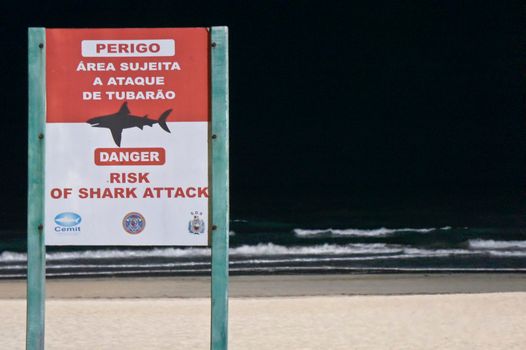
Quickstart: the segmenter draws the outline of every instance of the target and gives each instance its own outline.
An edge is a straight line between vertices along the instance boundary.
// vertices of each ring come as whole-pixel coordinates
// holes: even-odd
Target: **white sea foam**
[[[11,262],[26,261],[27,257],[28,256],[24,253],[20,253],[7,251],[3,251],[5,252],[0,253],[0,262]]]
[[[426,233],[441,230],[450,230],[451,226],[446,226],[439,228],[385,228],[385,227],[373,229],[357,229],[353,228],[345,229],[335,229],[331,228],[325,229],[303,229],[297,228],[293,230],[294,234],[298,237],[312,237],[329,235],[334,236],[363,237],[384,237],[400,232],[409,232]]]
[[[279,259],[290,260],[295,258],[304,259],[310,258],[317,259],[333,257],[338,259],[338,256],[355,259],[395,259],[429,257],[443,257],[459,255],[473,256],[482,255],[500,257],[519,257],[526,256],[526,241],[508,241],[470,240],[468,249],[434,249],[416,248],[394,244],[379,243],[367,244],[363,243],[347,244],[325,244],[309,246],[293,246],[289,247],[270,243],[251,245],[246,245],[230,248],[229,255],[237,260],[258,259],[262,257],[267,257],[274,260]],[[163,258],[188,258],[183,261],[193,258],[204,259],[210,257],[210,248],[155,248],[151,249],[132,250],[120,249],[105,250],[100,249],[70,252],[48,252],[45,259],[53,265],[57,265],[64,261],[74,261],[76,266],[83,265],[82,261],[86,261],[84,265],[90,261],[118,259]],[[25,263],[27,254],[23,253],[5,251],[0,254],[0,263],[12,265],[18,263]]]
[[[404,248],[403,252],[405,256],[412,257],[444,257],[456,255],[464,255],[477,254],[479,253],[464,249],[434,249],[412,248]]]
[[[46,260],[49,261],[75,260],[94,259],[110,259],[119,258],[117,259],[134,258],[163,257],[170,257],[174,258],[181,257],[189,257],[210,256],[210,248],[190,248],[186,249],[178,248],[153,248],[155,249],[141,250],[120,250],[116,249],[108,250],[91,250],[71,252],[52,252],[46,254]],[[0,262],[11,262],[26,261],[27,257],[26,253],[19,253],[6,251],[0,254]]]
[[[370,254],[393,253],[402,250],[398,246],[379,243],[373,244],[357,244],[341,245],[327,244],[312,246],[303,246],[287,247],[270,243],[264,244],[248,245],[232,248],[228,251],[231,256],[287,255],[303,255],[334,254]],[[47,261],[117,259],[150,258],[156,258],[206,257],[210,256],[210,248],[155,248],[146,250],[91,250],[71,252],[53,252],[45,254]],[[0,262],[17,262],[26,261],[26,254],[6,251],[0,254]]]
[[[383,254],[402,254],[398,257],[407,256],[444,256],[454,254],[469,254],[471,251],[459,249],[439,250],[409,248],[393,244],[378,243],[370,244],[350,244],[344,245],[328,244],[309,246],[296,246],[288,247],[269,243],[264,244],[248,245],[232,248],[228,251],[231,257],[281,256],[297,256],[338,255],[371,255],[376,258]],[[46,260],[50,262],[73,260],[129,259],[140,258],[165,258],[210,257],[210,248],[190,248],[186,249],[176,248],[155,248],[148,250],[92,250],[77,252],[54,252],[46,254]],[[0,262],[22,262],[26,260],[26,253],[3,252],[0,256]]]
[[[396,245],[390,245],[382,243],[368,244],[352,244],[344,245],[328,244],[309,246],[295,246],[289,247],[269,243],[250,246],[246,245],[230,249],[230,255],[241,255],[254,256],[262,255],[266,256],[271,255],[315,255],[334,254],[338,255],[345,254],[382,254],[400,252],[401,248]]]
[[[469,252],[464,250],[441,250],[435,251],[423,249],[417,249],[392,251],[395,254],[383,255],[365,255],[355,254],[351,256],[347,255],[321,255],[301,254],[282,256],[284,255],[269,255],[256,257],[252,255],[242,256],[238,256],[236,260],[231,259],[230,266],[244,265],[248,264],[253,265],[311,263],[336,262],[357,261],[385,260],[402,259],[409,259],[425,257],[440,257],[454,255],[469,254]],[[181,261],[165,263],[140,263],[136,262],[112,264],[103,262],[97,263],[92,262],[72,264],[56,261],[47,265],[47,271],[74,269],[137,269],[141,268],[146,269],[163,268],[178,271],[183,267],[195,267],[210,266],[210,261]],[[26,264],[18,264],[1,266],[0,270],[25,270]]]
[[[468,241],[470,249],[526,249],[526,241],[498,241],[492,240],[474,239]]]

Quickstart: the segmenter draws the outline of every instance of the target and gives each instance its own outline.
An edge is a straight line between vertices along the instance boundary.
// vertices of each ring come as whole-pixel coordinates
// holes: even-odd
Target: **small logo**
[[[126,214],[122,221],[123,227],[126,232],[130,234],[137,234],[141,233],[144,229],[146,222],[144,216],[143,216],[139,213],[135,212],[131,212],[131,213]]]
[[[79,226],[82,220],[81,216],[75,213],[71,212],[65,212],[59,214],[55,216],[54,220],[56,224],[55,229],[56,232],[76,232],[81,230]]]
[[[194,217],[189,221],[188,226],[188,232],[196,235],[201,234],[205,232],[205,223],[202,219],[203,212],[194,211],[194,212],[189,213]]]

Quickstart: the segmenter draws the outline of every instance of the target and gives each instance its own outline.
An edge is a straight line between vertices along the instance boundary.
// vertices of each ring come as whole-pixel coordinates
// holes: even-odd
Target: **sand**
[[[325,284],[328,295],[309,295],[309,289],[303,289],[304,296],[283,296],[231,297],[230,302],[230,349],[276,350],[281,349],[448,349],[526,349],[526,291],[505,291],[522,285],[524,277],[517,275],[507,285],[502,278],[503,291],[492,293],[401,295],[341,295]],[[156,297],[133,297],[137,292],[130,292],[123,298],[100,297],[109,292],[100,290],[98,296],[92,290],[83,297],[75,296],[79,291],[67,292],[72,286],[113,284],[121,285],[123,281],[112,279],[104,281],[76,280],[54,282],[55,297],[48,298],[46,320],[46,349],[209,349],[209,334],[210,300],[206,298]],[[5,296],[0,301],[0,349],[24,349],[25,301],[20,298],[5,298],[8,286],[17,286],[17,282],[2,282],[0,286],[1,295]],[[310,276],[288,276],[288,288],[293,294],[306,287],[318,285],[314,292],[323,290],[324,279],[320,277],[302,284],[302,279]],[[253,292],[260,290],[265,278],[259,276],[239,278],[254,288]],[[435,286],[429,291],[439,288],[441,279],[426,279],[422,276],[413,276],[412,282],[424,280]],[[496,279],[480,276],[480,281],[486,280],[486,289],[491,289]],[[371,280],[369,289],[377,289],[382,276],[377,276]],[[235,287],[233,282],[233,290],[249,292],[250,287]],[[155,279],[147,279],[144,285],[155,286]],[[161,279],[157,287],[166,287],[167,280]],[[411,284],[411,277],[406,277],[404,285]],[[143,279],[135,279],[136,286],[140,286]],[[268,288],[282,290],[267,283]],[[335,276],[324,276],[326,282]],[[182,283],[191,285],[194,279]],[[386,276],[385,285],[392,277]],[[443,276],[442,281],[452,282]],[[260,282],[249,283],[253,278]],[[275,282],[276,276],[268,277]],[[130,278],[128,286],[135,280]],[[62,298],[58,288],[62,288]]]

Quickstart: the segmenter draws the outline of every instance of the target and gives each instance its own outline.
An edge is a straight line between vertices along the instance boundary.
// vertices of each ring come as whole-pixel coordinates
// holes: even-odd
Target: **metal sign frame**
[[[209,204],[212,229],[211,234],[211,326],[210,349],[215,350],[226,350],[228,346],[228,284],[229,212],[229,141],[228,80],[228,27],[210,27],[210,87],[211,109],[210,158],[211,196]],[[26,333],[26,350],[42,350],[45,345],[45,259],[46,254],[44,225],[44,175],[46,100],[46,43],[45,28],[28,28],[28,206],[27,229],[27,306]]]

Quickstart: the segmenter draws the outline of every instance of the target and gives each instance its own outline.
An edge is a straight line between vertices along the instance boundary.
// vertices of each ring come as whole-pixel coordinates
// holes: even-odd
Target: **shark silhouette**
[[[131,115],[126,102],[124,102],[117,113],[92,118],[86,121],[93,127],[109,128],[116,145],[120,147],[123,129],[137,127],[142,130],[144,126],[148,126],[152,127],[154,124],[158,124],[164,130],[169,133],[171,133],[166,123],[166,119],[173,109],[169,109],[162,113],[158,120],[149,119],[147,115],[143,116],[143,117]]]

